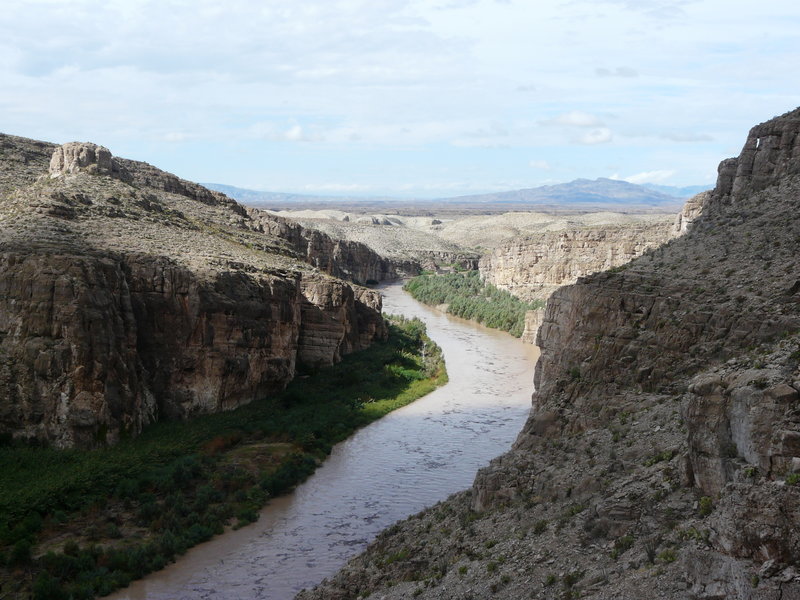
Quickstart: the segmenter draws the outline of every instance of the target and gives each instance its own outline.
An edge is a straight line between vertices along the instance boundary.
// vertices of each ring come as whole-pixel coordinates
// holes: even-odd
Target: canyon
[[[667,239],[673,228],[663,216],[592,215],[594,227],[581,214],[559,219],[535,214],[471,217],[451,223],[428,217],[352,216],[342,213],[326,219],[300,214],[291,219],[242,205],[225,196],[141,162],[114,157],[106,148],[90,143],[51,144],[3,134],[0,138],[0,369],[0,433],[62,447],[93,447],[138,434],[150,422],[231,409],[281,389],[301,370],[327,365],[385,335],[378,294],[362,286],[428,270],[480,268],[484,278],[523,297],[535,286],[539,296],[580,275],[618,265]],[[524,340],[532,341],[541,315],[532,315]],[[480,243],[495,247],[488,256]],[[520,242],[519,234],[537,232]]]
[[[582,276],[618,267],[684,233],[691,221],[702,213],[702,205],[692,198],[677,216],[671,213],[639,212],[624,213],[605,211],[580,213],[565,211],[491,213],[503,205],[486,205],[484,215],[446,213],[439,217],[376,213],[369,214],[330,209],[281,210],[274,213],[297,221],[307,228],[320,231],[334,238],[364,244],[396,265],[398,274],[413,275],[423,271],[448,272],[455,270],[477,270],[485,282],[507,291],[523,301],[545,300],[560,286],[573,283]],[[533,345],[544,312],[535,309],[528,314],[522,340]]]
[[[0,137],[0,375],[0,433],[61,447],[94,447],[139,434],[144,426],[162,418],[178,418],[231,409],[283,388],[299,371],[330,364],[386,335],[379,294],[357,284],[397,277],[393,266],[361,243],[336,240],[276,216],[243,207],[231,199],[143,163],[113,157],[107,149],[90,143],[71,143],[60,146],[5,135]]]
[[[800,113],[800,108],[752,128],[739,157],[721,162],[716,188],[688,204],[676,226],[685,233],[613,270],[585,276],[550,295],[537,337],[542,354],[536,368],[533,411],[512,449],[478,472],[472,487],[388,529],[337,575],[297,597],[303,600],[359,598],[607,598],[775,599],[800,597],[797,525],[800,514],[800,423],[796,406],[800,398],[800,309],[798,198],[800,194]]]
[[[139,162],[119,158],[94,143],[51,144],[2,135],[0,148],[0,433],[61,448],[94,448],[136,436],[150,423],[230,410],[279,391],[298,374],[309,373],[387,336],[379,291],[362,286],[428,270],[479,269],[483,279],[524,299],[547,299],[546,309],[529,313],[523,340],[540,346],[532,413],[511,450],[478,472],[472,487],[386,530],[338,574],[298,597],[304,600],[519,597],[756,599],[800,597],[796,524],[800,515],[800,366],[797,199],[800,192],[800,109],[751,129],[740,157],[722,161],[716,187],[689,200],[680,214],[471,215],[461,219],[383,215],[289,215],[243,206],[224,195]]]

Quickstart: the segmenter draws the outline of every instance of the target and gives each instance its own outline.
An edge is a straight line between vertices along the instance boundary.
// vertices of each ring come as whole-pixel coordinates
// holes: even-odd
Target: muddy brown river
[[[385,312],[421,318],[427,325],[429,335],[443,348],[450,382],[423,398],[362,429],[336,447],[323,465],[290,495],[271,501],[255,524],[225,534],[194,548],[168,567],[109,597],[116,600],[221,600],[238,599],[289,600],[303,587],[310,587],[336,572],[347,560],[362,550],[383,528],[470,486],[478,468],[508,449],[522,427],[530,409],[533,370],[538,350],[508,335],[442,313],[413,300],[398,284],[383,286]]]

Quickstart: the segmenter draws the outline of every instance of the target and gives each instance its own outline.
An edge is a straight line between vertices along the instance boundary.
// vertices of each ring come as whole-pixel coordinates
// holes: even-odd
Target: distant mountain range
[[[507,206],[509,210],[530,206],[539,206],[573,208],[643,208],[671,210],[680,206],[683,200],[713,186],[698,186],[678,187],[649,184],[639,185],[620,180],[600,178],[594,180],[578,179],[571,182],[510,191],[433,199],[426,202],[449,204],[478,205],[498,205]],[[319,196],[251,190],[223,184],[203,183],[206,187],[219,191],[243,203],[256,206],[298,204],[337,204],[376,203],[383,202],[392,203],[411,202],[421,205],[425,200],[407,200],[385,197]]]
[[[398,198],[382,197],[329,196],[319,195],[311,195],[264,191],[255,190],[217,183],[201,183],[207,188],[224,193],[231,198],[248,205],[286,204],[297,203],[321,203],[326,202],[337,203],[344,202],[348,203],[362,201],[367,202],[398,201]]]
[[[658,207],[674,206],[677,199],[689,197],[677,193],[680,188],[656,189],[623,181],[604,178],[599,178],[594,180],[580,179],[565,183],[511,191],[439,199],[440,202],[481,203],[562,205],[584,205],[627,204],[639,206]],[[704,189],[702,185],[697,188]]]
[[[688,186],[680,187],[652,184],[643,184],[643,187],[661,192],[665,194],[679,198],[686,199],[704,191],[712,189],[714,186],[713,184]]]

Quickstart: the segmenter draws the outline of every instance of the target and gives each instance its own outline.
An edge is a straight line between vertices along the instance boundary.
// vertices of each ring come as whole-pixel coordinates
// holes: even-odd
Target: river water
[[[290,495],[271,501],[255,523],[197,546],[173,564],[111,596],[112,600],[225,600],[230,599],[289,600],[303,587],[310,587],[336,572],[347,560],[362,550],[382,529],[471,485],[477,469],[509,448],[528,416],[537,349],[508,335],[442,313],[413,300],[397,283],[383,286],[384,312],[422,318],[427,325],[429,336],[443,348],[450,381],[440,389],[362,429],[336,447],[325,463]]]

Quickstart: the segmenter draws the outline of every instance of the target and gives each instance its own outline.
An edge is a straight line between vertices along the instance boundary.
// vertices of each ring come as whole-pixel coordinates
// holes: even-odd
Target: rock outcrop
[[[319,233],[288,224],[265,228],[264,222],[231,199],[142,163],[114,158],[104,147],[76,142],[57,147],[3,135],[0,159],[3,186],[0,198],[0,431],[65,447],[113,443],[123,434],[135,435],[147,424],[161,418],[186,418],[196,414],[228,410],[280,389],[292,379],[299,365],[326,366],[386,335],[379,294],[329,275],[360,281],[394,276],[367,247],[344,246]]]
[[[72,142],[56,148],[50,161],[49,169],[50,177],[58,177],[83,172],[95,175],[103,175],[116,177],[123,180],[130,180],[130,176],[124,168],[112,156],[110,151],[105,147],[90,143]]]
[[[325,273],[361,284],[377,282],[399,278],[395,263],[381,256],[364,244],[359,242],[342,239],[335,239],[320,231],[304,227],[294,221],[254,208],[247,208],[247,214],[252,220],[257,230],[287,240],[302,259]]]
[[[788,179],[800,173],[800,139],[797,134],[800,129],[800,108],[780,117],[758,125],[752,129],[738,158],[730,159],[722,162],[719,169],[719,177],[713,197],[716,202],[735,202],[774,185],[784,179]]]
[[[702,215],[705,205],[711,197],[711,191],[706,191],[698,194],[687,200],[680,213],[678,213],[675,223],[674,232],[679,235],[686,233],[694,222]]]
[[[543,354],[536,368],[535,408],[512,450],[478,473],[473,487],[387,531],[334,578],[300,597],[332,600],[356,596],[373,599],[428,598],[557,598],[771,599],[800,597],[800,415],[800,224],[795,217],[800,206],[800,108],[752,129],[740,157],[722,162],[716,188],[700,202],[703,211],[686,234],[612,272],[593,274],[555,292],[548,303],[537,340]]]

